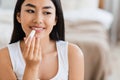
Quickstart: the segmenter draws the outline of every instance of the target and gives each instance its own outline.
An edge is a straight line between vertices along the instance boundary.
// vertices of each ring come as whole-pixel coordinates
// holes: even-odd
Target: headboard
[[[99,8],[103,9],[104,7],[104,0],[99,0]]]

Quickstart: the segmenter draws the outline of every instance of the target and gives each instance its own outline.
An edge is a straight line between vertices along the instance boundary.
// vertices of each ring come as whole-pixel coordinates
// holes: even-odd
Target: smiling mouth
[[[45,28],[41,27],[30,27],[31,29],[37,31],[35,32],[40,32],[45,30]]]

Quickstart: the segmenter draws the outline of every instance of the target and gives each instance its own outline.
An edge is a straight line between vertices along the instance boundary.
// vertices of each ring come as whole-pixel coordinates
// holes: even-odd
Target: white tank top
[[[49,80],[68,80],[68,42],[62,41],[56,41],[57,50],[58,54],[58,60],[59,68],[57,74],[51,79]],[[15,73],[17,77],[17,80],[22,80],[23,74],[24,74],[25,66],[26,65],[23,57],[22,54],[20,47],[20,43],[18,40],[18,42],[11,44],[8,45],[8,48],[11,61],[13,69],[13,70]]]

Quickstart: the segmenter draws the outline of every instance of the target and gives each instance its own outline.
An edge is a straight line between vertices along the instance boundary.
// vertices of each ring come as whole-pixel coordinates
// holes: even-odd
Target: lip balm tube
[[[35,34],[35,30],[32,30],[28,37],[29,39],[29,37],[32,38],[33,38],[33,37]],[[26,43],[28,40],[28,39],[24,42]]]
[[[33,37],[35,34],[35,30],[32,30],[29,36],[29,37],[33,38]]]

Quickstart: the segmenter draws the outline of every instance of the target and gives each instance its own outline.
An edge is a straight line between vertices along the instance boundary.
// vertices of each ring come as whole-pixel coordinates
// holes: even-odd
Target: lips
[[[31,26],[30,28],[33,30],[37,31],[35,32],[40,32],[44,30],[46,28],[39,26]]]

